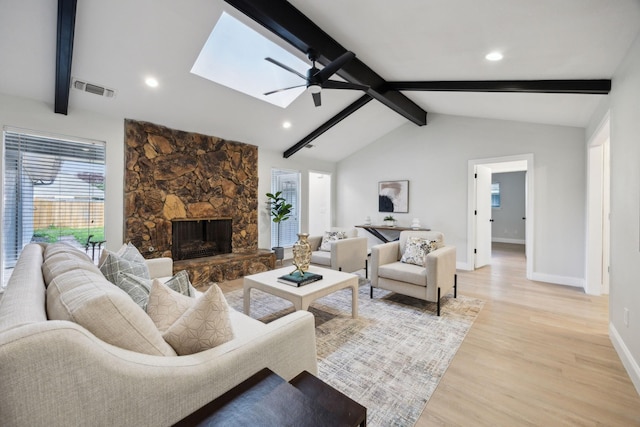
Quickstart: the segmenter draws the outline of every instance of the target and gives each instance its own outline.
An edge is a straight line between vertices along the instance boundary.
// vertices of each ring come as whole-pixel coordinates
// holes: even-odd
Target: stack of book
[[[298,270],[293,273],[278,277],[278,282],[289,285],[298,287],[309,284],[322,279],[323,276],[315,273],[307,272],[301,274]]]

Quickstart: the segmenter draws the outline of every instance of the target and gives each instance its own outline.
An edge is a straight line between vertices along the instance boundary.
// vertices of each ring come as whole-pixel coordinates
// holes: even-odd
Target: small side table
[[[289,383],[270,370],[265,368],[227,392],[173,425],[178,427],[195,426],[248,427],[261,426],[278,426],[291,425],[307,427],[346,426],[344,427],[366,426],[366,408],[341,393],[309,373],[305,371],[300,374]]]

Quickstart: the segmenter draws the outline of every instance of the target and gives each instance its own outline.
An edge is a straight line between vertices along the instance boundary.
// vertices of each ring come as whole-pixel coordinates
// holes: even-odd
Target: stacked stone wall
[[[175,219],[219,218],[232,217],[232,254],[246,254],[257,253],[258,231],[258,147],[251,145],[222,139],[217,137],[181,131],[146,122],[126,120],[125,169],[125,241],[131,241],[145,257],[152,258],[164,256],[171,257],[172,228],[171,221]]]

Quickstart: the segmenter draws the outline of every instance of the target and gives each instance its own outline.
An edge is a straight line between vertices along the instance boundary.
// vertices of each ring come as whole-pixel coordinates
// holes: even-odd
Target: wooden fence
[[[100,227],[104,226],[104,202],[100,201],[83,202],[73,201],[61,201],[39,200],[37,198],[34,202],[34,228],[37,229],[47,228],[53,225],[57,227],[80,228],[87,227],[88,222],[91,221],[90,226],[95,227]]]

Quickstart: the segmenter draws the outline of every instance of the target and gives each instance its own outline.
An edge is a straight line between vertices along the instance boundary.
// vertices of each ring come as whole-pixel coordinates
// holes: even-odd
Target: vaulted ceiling
[[[308,156],[336,162],[398,127],[417,122],[388,104],[385,97],[408,104],[417,111],[584,127],[604,95],[576,94],[416,91],[416,84],[375,87],[374,101],[366,102],[361,91],[323,90],[321,107],[315,108],[309,94],[303,94],[284,110],[189,73],[190,69],[223,10],[249,22],[253,22],[223,0],[192,0],[183,3],[170,0],[81,0],[77,6],[70,76],[115,90],[117,95],[110,99],[74,89],[69,90],[67,114],[85,110],[116,117],[138,119],[254,144],[283,153],[312,136],[314,148],[301,150],[293,156]],[[338,74],[346,80],[357,79],[363,65],[385,82],[529,80],[577,80],[610,79],[640,27],[640,2],[636,0],[541,0],[524,2],[509,0],[441,0],[394,2],[383,0],[338,1],[293,0],[289,2],[342,47],[356,53],[357,60]],[[55,1],[23,0],[4,5],[0,19],[0,49],[3,65],[0,69],[0,92],[40,100],[49,104],[53,115],[56,96],[56,40],[57,6]],[[306,61],[306,56],[300,50],[258,26],[266,35]],[[490,63],[483,57],[492,50],[504,53],[504,60]],[[159,87],[149,88],[143,81],[150,75],[158,79]],[[269,1],[228,1],[232,3],[268,5]],[[288,130],[281,127],[284,120],[293,124]]]

